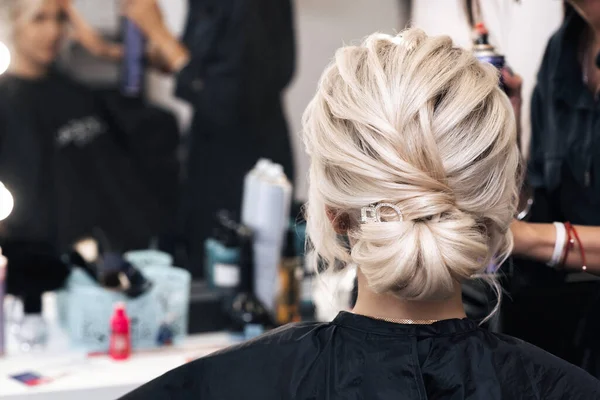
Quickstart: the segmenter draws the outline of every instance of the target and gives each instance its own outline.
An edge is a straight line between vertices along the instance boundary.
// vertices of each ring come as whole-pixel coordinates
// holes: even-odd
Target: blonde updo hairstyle
[[[316,256],[329,267],[339,264],[357,264],[373,292],[392,295],[405,300],[432,300],[448,298],[455,290],[455,283],[482,273],[491,262],[503,262],[513,246],[509,227],[516,210],[520,158],[516,140],[516,123],[509,99],[498,86],[498,73],[493,66],[481,63],[468,51],[454,46],[449,36],[429,37],[420,29],[409,29],[396,36],[372,34],[359,46],[347,46],[338,50],[332,63],[326,68],[315,95],[304,115],[304,141],[311,160],[309,199],[307,210],[308,234]],[[392,208],[382,208],[382,222],[360,223],[362,207],[382,203],[392,203],[402,211],[402,222]],[[344,220],[350,245],[337,234],[330,218]]]

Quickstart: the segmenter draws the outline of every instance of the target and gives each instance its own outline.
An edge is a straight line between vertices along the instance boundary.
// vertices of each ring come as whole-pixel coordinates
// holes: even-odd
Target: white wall
[[[333,55],[335,50],[345,43],[356,41],[377,30],[388,32],[400,30],[408,19],[407,0],[295,0],[295,11],[297,34],[297,65],[296,76],[285,97],[288,120],[293,141],[297,169],[298,195],[302,200],[306,195],[306,179],[308,163],[298,136],[301,126],[301,115],[315,91],[319,76]],[[149,95],[152,100],[176,112],[184,129],[188,126],[192,110],[183,102],[173,97],[173,79],[154,73],[150,75]],[[187,0],[160,0],[169,26],[178,34],[182,31],[187,9]]]
[[[545,0],[524,0],[517,4],[512,0],[481,0],[483,17],[492,35],[493,44],[506,56],[507,62],[515,72],[519,73],[524,78],[523,99],[523,116],[522,123],[525,149],[528,148],[530,132],[529,114],[531,94],[535,84],[535,77],[548,39],[560,24],[562,17],[562,2]],[[414,26],[421,27],[429,34],[448,34],[459,44],[463,46],[470,46],[470,30],[462,11],[462,0],[414,0],[412,22]]]

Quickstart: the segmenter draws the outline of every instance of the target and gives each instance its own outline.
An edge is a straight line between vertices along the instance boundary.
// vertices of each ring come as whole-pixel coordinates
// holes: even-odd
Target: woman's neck
[[[461,319],[467,317],[462,302],[462,297],[459,282],[455,284],[456,289],[454,295],[449,299],[437,301],[403,301],[391,295],[382,295],[374,293],[369,287],[363,274],[358,270],[358,297],[353,311],[354,313],[381,319],[396,319],[429,320]]]
[[[22,78],[29,79],[39,79],[44,77],[48,74],[49,68],[46,66],[32,61],[15,53],[13,56],[9,70],[12,74]]]

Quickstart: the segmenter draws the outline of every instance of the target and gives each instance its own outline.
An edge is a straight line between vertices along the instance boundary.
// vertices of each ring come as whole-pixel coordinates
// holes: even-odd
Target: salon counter
[[[26,353],[19,352],[13,335],[7,332],[8,342],[8,353],[4,358],[0,357],[0,400],[80,400],[106,400],[115,399],[174,368],[228,346],[234,343],[227,333],[213,333],[190,336],[178,346],[153,350],[135,352],[127,361],[114,361],[105,355],[89,354],[69,349],[67,338],[49,316],[49,341],[44,350],[37,350]],[[35,372],[49,381],[33,386],[28,386],[11,376]]]

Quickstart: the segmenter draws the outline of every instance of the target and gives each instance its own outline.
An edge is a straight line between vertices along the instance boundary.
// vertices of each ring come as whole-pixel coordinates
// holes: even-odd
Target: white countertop
[[[8,355],[0,359],[0,400],[69,400],[74,399],[97,400],[116,399],[143,384],[189,361],[209,354],[234,343],[227,333],[204,334],[191,336],[178,346],[166,348],[136,352],[127,361],[115,361],[104,355],[91,355],[69,349],[67,340],[56,325],[49,328],[50,340],[45,349],[22,354],[15,348],[14,343],[10,346]],[[30,387],[10,377],[25,372],[34,372],[47,377],[55,377],[50,382]]]

